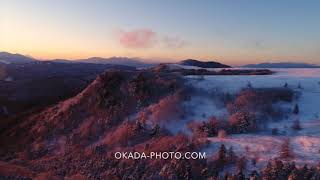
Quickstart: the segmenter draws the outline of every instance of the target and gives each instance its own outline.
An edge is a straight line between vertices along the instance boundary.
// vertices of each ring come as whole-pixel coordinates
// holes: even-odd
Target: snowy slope
[[[297,101],[290,104],[286,104],[286,106],[293,107],[296,102],[299,105],[300,111],[299,115],[295,116],[291,115],[288,119],[284,119],[281,121],[273,122],[269,124],[269,130],[266,130],[258,134],[232,135],[226,138],[208,138],[211,143],[210,147],[205,150],[210,153],[215,153],[221,144],[222,143],[228,147],[232,146],[238,155],[246,155],[250,158],[254,158],[258,159],[258,166],[263,165],[268,159],[278,157],[279,148],[283,141],[283,139],[289,137],[291,145],[295,155],[294,160],[299,164],[310,163],[315,164],[320,161],[320,69],[270,69],[275,72],[275,74],[262,76],[204,76],[204,80],[199,80],[199,77],[195,76],[190,76],[186,77],[192,86],[209,91],[216,89],[218,89],[224,92],[236,93],[241,89],[247,87],[248,83],[257,88],[264,87],[283,87],[286,82],[288,87],[300,92],[301,95]],[[300,131],[295,131],[290,128],[294,119],[299,119],[303,129]],[[283,134],[277,136],[271,135],[270,128],[278,128]],[[208,112],[210,108],[201,107],[209,114],[215,114],[215,112]],[[202,106],[209,103],[203,103]],[[220,113],[221,116],[221,111],[215,111]],[[300,83],[300,88],[298,88]]]

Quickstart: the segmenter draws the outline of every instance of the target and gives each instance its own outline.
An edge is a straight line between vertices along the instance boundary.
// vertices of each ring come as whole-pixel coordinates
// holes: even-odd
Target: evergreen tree
[[[233,150],[233,147],[232,146],[228,149],[227,154],[227,159],[229,163],[232,163],[236,162],[237,158],[237,157]]]
[[[222,162],[226,162],[226,155],[227,151],[225,146],[226,145],[222,144],[219,149],[218,154],[218,160]]]
[[[234,180],[235,179],[240,180],[245,180],[245,176],[242,171],[239,171],[235,176]]]
[[[217,165],[216,163],[218,169],[222,170],[224,167],[226,163],[226,155],[227,151],[225,146],[226,145],[222,144],[219,149],[218,153],[217,162],[216,160]]]
[[[262,175],[264,179],[271,179],[272,175],[272,166],[270,161],[269,160],[267,166],[263,169],[262,174]]]
[[[292,127],[293,130],[301,130],[302,128],[300,124],[300,123],[299,119],[298,119],[294,121]]]
[[[244,171],[246,167],[247,163],[247,161],[245,157],[243,156],[241,157],[237,160],[236,167],[237,165],[237,171],[240,172]]]
[[[249,178],[251,180],[257,180],[261,179],[258,172],[255,170],[251,172]]]
[[[299,114],[299,108],[298,104],[295,104],[293,111],[294,114]]]
[[[288,177],[288,180],[298,180],[299,178],[299,174],[298,170],[293,170]]]
[[[155,136],[159,134],[160,132],[160,127],[157,123],[153,128],[151,134],[149,135],[154,136]]]
[[[251,160],[251,164],[255,167],[257,163],[257,159],[256,158],[252,158]]]
[[[272,134],[273,135],[278,135],[279,133],[279,132],[278,128],[272,128],[272,132],[271,130]]]

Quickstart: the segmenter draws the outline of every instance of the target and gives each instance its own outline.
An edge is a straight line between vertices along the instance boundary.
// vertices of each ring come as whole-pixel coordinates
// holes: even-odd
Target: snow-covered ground
[[[287,119],[280,121],[269,123],[269,128],[277,128],[286,134],[276,136],[271,134],[271,131],[254,134],[232,135],[225,138],[208,138],[211,142],[211,147],[205,150],[209,152],[215,152],[222,142],[228,147],[232,146],[237,153],[245,155],[249,157],[258,159],[258,166],[264,164],[267,160],[278,156],[279,148],[285,138],[289,137],[290,141],[295,157],[293,160],[298,164],[310,163],[314,164],[320,162],[320,69],[269,69],[277,73],[271,75],[255,76],[204,76],[204,80],[199,80],[198,76],[186,76],[192,86],[209,91],[214,89],[218,89],[223,92],[236,93],[241,89],[247,87],[248,83],[257,88],[264,87],[283,87],[287,83],[289,88],[293,89],[301,94],[297,101],[290,104],[285,105],[292,109],[296,102],[299,106],[300,112],[298,116],[291,116]],[[199,99],[194,99],[194,103],[199,102],[199,108],[195,111],[200,115],[202,110],[206,114],[221,116],[222,109],[205,107],[213,104],[204,101],[200,104]],[[290,128],[294,119],[299,119],[303,129],[300,131],[295,131]]]

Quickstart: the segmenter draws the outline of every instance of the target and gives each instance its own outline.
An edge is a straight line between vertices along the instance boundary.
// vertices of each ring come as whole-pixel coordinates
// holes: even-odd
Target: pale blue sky
[[[74,58],[94,56],[124,56],[160,59],[172,59],[197,58],[211,60],[217,60],[231,64],[241,64],[268,61],[301,61],[320,64],[320,0],[271,0],[267,1],[259,0],[172,0],[75,0],[64,1],[60,0],[30,0],[26,1],[10,0],[1,0],[0,5],[0,50],[20,53],[42,58]]]

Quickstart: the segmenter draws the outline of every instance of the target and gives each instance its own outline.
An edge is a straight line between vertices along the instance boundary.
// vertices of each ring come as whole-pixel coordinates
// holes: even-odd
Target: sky
[[[26,1],[18,0],[0,0],[0,51],[4,51],[28,55],[42,59],[53,59],[57,58],[72,59],[95,57],[108,57],[115,56],[138,57],[154,61],[175,61],[189,58],[205,60],[213,60],[232,65],[265,62],[304,62],[316,64],[320,64],[320,1],[316,0],[303,1],[299,0],[203,0],[76,0],[30,0]]]

